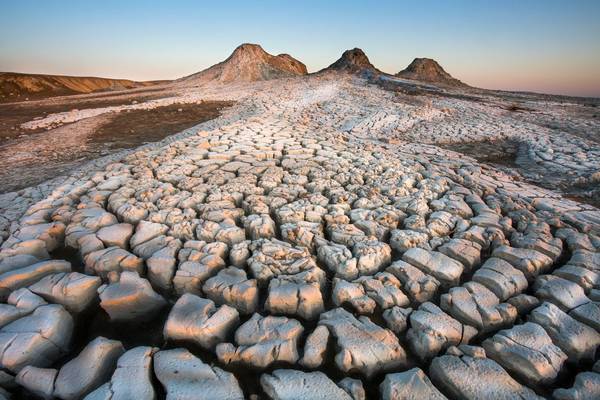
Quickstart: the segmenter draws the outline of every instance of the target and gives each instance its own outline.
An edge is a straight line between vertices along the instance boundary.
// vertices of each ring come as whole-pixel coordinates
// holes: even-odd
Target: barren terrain
[[[54,75],[28,74],[5,72],[0,72],[0,103],[9,102],[36,100],[59,96],[66,96],[86,93],[107,92],[135,88],[141,88],[156,85],[167,81],[155,81],[139,82],[123,79],[116,79],[92,77],[81,77]]]
[[[143,109],[125,110],[121,112],[109,112],[50,129],[39,129],[27,130],[15,137],[6,136],[4,140],[0,140],[0,193],[10,192],[35,185],[63,174],[67,174],[75,168],[90,160],[147,143],[158,141],[172,134],[218,116],[221,109],[230,105],[227,101],[200,102],[196,103],[184,104],[175,103],[147,110]],[[6,120],[17,116],[8,110],[2,111],[8,118],[0,118]],[[128,99],[126,104],[139,101]]]
[[[44,114],[42,118],[19,121],[19,128],[33,132],[26,146],[42,141],[45,151],[64,154],[90,131],[106,150],[105,156],[59,171],[51,181],[0,196],[0,394],[65,399],[230,399],[253,398],[290,399],[541,399],[596,399],[600,385],[600,212],[597,207],[600,176],[599,120],[596,101],[445,86],[380,74],[356,48],[329,68],[316,74],[260,81],[200,82],[179,81],[164,87],[165,96]],[[156,142],[116,152],[110,144],[118,130],[134,130],[135,142],[160,140],[165,130],[154,136],[151,125],[186,114],[194,121],[197,103],[230,101],[220,115]],[[15,169],[2,179],[19,179]]]

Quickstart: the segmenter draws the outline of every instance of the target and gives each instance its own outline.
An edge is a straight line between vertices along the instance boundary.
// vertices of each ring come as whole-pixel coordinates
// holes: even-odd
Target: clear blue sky
[[[305,63],[311,72],[335,62],[344,49],[361,47],[377,67],[392,74],[401,70],[415,57],[434,57],[454,76],[472,85],[490,88],[528,90],[579,95],[600,96],[600,0],[451,1],[241,1],[225,0],[221,1],[47,0],[0,0],[0,71],[119,77],[141,80],[177,78],[203,69],[226,58],[237,45],[244,42],[260,43],[271,54],[288,53]]]

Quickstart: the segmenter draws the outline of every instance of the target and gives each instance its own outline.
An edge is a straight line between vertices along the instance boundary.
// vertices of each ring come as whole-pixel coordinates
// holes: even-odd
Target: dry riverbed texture
[[[221,116],[153,144],[95,160],[47,183],[0,196],[0,396],[76,399],[366,399],[597,399],[600,393],[600,211],[590,204],[597,200],[600,177],[599,121],[595,106],[565,99],[453,89],[407,88],[406,80],[326,72],[315,75],[261,82],[180,88],[172,97],[121,106],[117,114],[203,100],[235,101]],[[24,128],[58,130],[112,116],[110,106],[55,114],[25,123]],[[564,197],[573,185],[579,185],[578,202]]]
[[[152,108],[138,107],[139,102],[152,99],[157,94],[144,96],[108,97],[93,95],[76,102],[68,98],[51,101],[9,104],[0,106],[0,193],[7,193],[41,183],[58,175],[67,174],[87,161],[146,143],[159,141],[165,137],[218,116],[221,109],[230,106],[232,102],[222,101],[200,101],[184,103],[169,102],[154,102]],[[60,111],[64,114],[79,113],[79,108],[74,108],[75,104],[86,109],[100,109],[104,111],[100,114],[76,120],[71,123],[60,123],[55,126],[27,127],[40,119]]]

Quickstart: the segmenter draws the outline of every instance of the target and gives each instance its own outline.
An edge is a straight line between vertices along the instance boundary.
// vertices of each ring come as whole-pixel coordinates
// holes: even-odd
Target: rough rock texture
[[[391,400],[405,400],[418,398],[436,400],[443,400],[447,398],[438,391],[421,369],[414,368],[405,372],[391,374],[387,374],[380,386],[380,390],[382,399]]]
[[[108,379],[117,366],[117,361],[125,351],[120,341],[110,340],[103,337],[98,337],[93,340],[83,349],[79,355],[62,366],[58,373],[54,386],[54,396],[67,400],[78,399],[83,397],[98,387]]]
[[[462,351],[457,349],[456,354],[449,354],[433,359],[430,369],[430,376],[435,385],[454,398],[461,399],[475,400],[489,398],[510,400],[508,399],[541,400],[542,398],[536,395],[534,391],[524,386],[515,380],[497,363],[491,359],[485,357],[485,352],[465,348],[461,346]]]
[[[568,312],[590,302],[590,299],[586,296],[582,287],[568,280],[552,275],[544,275],[537,278],[534,286],[536,297],[542,300],[547,300],[553,303],[566,312]]]
[[[271,374],[263,374],[260,379],[261,385],[266,394],[273,400],[312,399],[330,399],[351,400],[352,397],[332,381],[323,372],[305,372],[293,370],[276,370]]]
[[[233,363],[240,363],[263,369],[276,362],[281,362],[293,364],[299,360],[297,342],[303,331],[302,325],[296,320],[284,317],[262,316],[255,313],[250,319],[239,327],[235,333],[235,342],[237,347],[230,343],[221,343],[216,347],[216,354],[220,361],[226,364]]]
[[[413,311],[412,308],[403,308],[395,306],[391,308],[384,311],[382,315],[385,321],[388,328],[398,335],[402,334],[406,331],[408,324],[408,318],[410,314]]]
[[[581,322],[593,328],[598,332],[600,332],[600,302],[588,302],[576,308],[569,313],[569,315]]]
[[[248,279],[245,270],[234,267],[228,267],[206,281],[203,287],[203,291],[205,295],[219,305],[226,304],[235,308],[242,314],[250,314],[257,310],[258,302],[258,291],[256,279]]]
[[[402,257],[403,261],[415,266],[425,273],[431,275],[440,281],[444,286],[451,287],[457,285],[464,268],[460,262],[452,259],[444,254],[437,252],[433,252],[418,248],[412,248],[405,252]]]
[[[419,308],[410,314],[410,329],[408,330],[406,339],[416,355],[422,359],[427,359],[436,355],[451,346],[456,346],[460,344],[466,344],[477,334],[477,330],[473,327],[462,324],[445,313],[433,303],[428,302],[422,304]]]
[[[438,248],[438,251],[462,263],[466,270],[471,271],[481,263],[481,245],[475,242],[464,239],[451,239],[451,240]]]
[[[293,247],[292,245],[275,239],[271,240],[262,239],[252,243],[251,247],[252,255],[247,261],[253,276],[257,279],[259,284],[264,285],[271,279],[280,275],[292,275],[312,268],[316,268],[316,264],[306,248]]]
[[[318,317],[320,313],[324,311],[324,304],[322,292],[326,280],[325,272],[318,268],[313,268],[294,275],[280,275],[270,281],[268,289],[269,293],[265,303],[265,307],[271,314],[283,314],[293,316],[297,316],[307,320],[314,319]]]
[[[63,272],[70,272],[71,268],[71,264],[69,262],[57,260],[51,260],[38,263],[25,267],[6,272],[0,275],[0,298],[5,301],[9,298],[8,297],[12,291],[28,286],[35,283],[44,277],[53,274]]]
[[[86,400],[123,399],[155,399],[156,395],[155,390],[152,384],[152,356],[159,349],[155,348],[140,346],[127,351],[118,359],[116,368],[110,380],[95,390],[85,397]]]
[[[490,290],[502,301],[519,294],[527,288],[527,280],[524,274],[519,270],[515,268],[509,263],[499,258],[491,257],[473,275],[473,281],[480,283]]]
[[[204,399],[243,400],[244,396],[234,376],[230,373],[204,363],[187,350],[183,349],[174,349],[155,352],[153,366],[156,376],[164,387],[167,394],[166,398],[175,400],[196,399]]]
[[[358,371],[368,378],[379,372],[403,366],[407,361],[406,354],[395,335],[390,331],[375,324],[367,317],[362,316],[357,319],[345,310],[338,308],[322,314],[319,323],[329,328],[339,350],[335,357],[336,366],[343,372]]]
[[[28,315],[41,305],[47,304],[45,300],[25,288],[23,288],[12,292],[8,299],[6,304],[0,304],[0,327],[4,326],[24,316]]]
[[[178,255],[179,264],[172,281],[172,284],[176,293],[181,296],[185,293],[200,294],[203,283],[208,279],[226,266],[223,258],[226,254],[228,247],[225,243],[219,242],[207,243],[203,241],[187,241],[179,252]]]
[[[123,271],[141,273],[143,270],[143,260],[130,252],[118,247],[114,246],[88,253],[85,257],[85,273],[87,274],[100,276],[103,280],[107,280],[110,272],[114,272],[119,273]]]
[[[219,343],[224,341],[227,336],[237,325],[239,321],[239,315],[236,309],[226,305],[221,306],[217,308],[211,300],[204,299],[191,294],[184,294],[177,302],[170,311],[169,315],[164,327],[164,339],[189,341],[207,349],[211,349]]]
[[[600,373],[588,372],[584,372],[577,375],[573,387],[566,389],[561,388],[555,390],[552,395],[555,400],[593,400],[600,397]]]
[[[530,313],[529,320],[542,326],[558,347],[569,357],[569,361],[575,364],[588,360],[589,361],[593,360],[597,349],[600,344],[600,334],[590,327],[574,319],[554,305],[550,303],[545,303]]]
[[[442,309],[463,323],[474,327],[481,331],[494,331],[512,325],[517,316],[517,309],[512,305],[508,303],[500,303],[498,298],[488,289],[484,286],[476,282],[467,282],[463,286],[451,288],[449,293],[442,295],[440,301],[440,305]]]
[[[60,357],[68,352],[73,331],[74,325],[71,315],[60,305],[44,305],[39,307],[31,314],[9,324],[0,329],[0,367],[16,373],[26,366],[45,367],[49,366]]]
[[[366,393],[362,381],[358,379],[348,378],[344,378],[337,383],[339,387],[340,387],[344,390],[350,395],[353,400],[366,400]]]
[[[101,240],[106,247],[117,246],[117,247],[126,248],[133,233],[133,225],[125,223],[120,224],[116,224],[104,227],[100,229],[96,232],[96,236]]]
[[[318,368],[323,364],[328,346],[330,334],[328,328],[322,325],[318,325],[314,331],[309,334],[304,345],[304,353],[302,358],[299,362],[304,368]]]
[[[15,383],[16,383],[24,388],[30,393],[40,398],[47,399],[53,398],[54,384],[57,372],[55,369],[41,368],[31,366],[27,366],[19,372],[15,378]]]
[[[429,247],[428,243],[429,239],[429,235],[427,233],[410,230],[392,230],[390,240],[390,245],[392,249],[401,254],[405,252],[409,249],[415,247]]]
[[[533,384],[540,385],[550,384],[554,381],[567,358],[566,354],[554,344],[544,329],[538,324],[528,322],[522,325],[518,325],[509,330],[501,331],[489,339],[485,340],[482,344],[488,356],[522,379]]]
[[[517,269],[524,273],[527,279],[533,279],[538,275],[547,271],[552,264],[552,259],[544,254],[532,249],[527,249],[515,248],[508,246],[502,246],[494,250],[492,256],[502,259],[512,264]]]
[[[402,284],[393,274],[386,272],[382,272],[370,277],[364,276],[359,278],[351,283],[335,278],[333,284],[332,298],[335,305],[340,306],[346,303],[350,305],[358,312],[364,314],[372,314],[377,306],[384,311],[395,306],[403,307],[407,305],[411,302],[402,290]]]
[[[116,321],[121,320],[129,321],[131,320],[152,318],[154,314],[166,305],[164,298],[154,292],[149,282],[145,279],[140,277],[134,272],[124,272],[117,278],[118,281],[102,286],[98,289],[100,296],[100,305],[109,315],[111,319]]]
[[[176,256],[181,247],[181,242],[178,240],[171,240],[166,246],[152,254],[146,261],[148,273],[148,279],[154,287],[164,292],[169,292],[172,288],[172,281],[175,274],[177,263]]]
[[[589,295],[591,291],[600,289],[600,274],[591,270],[578,266],[567,264],[553,272],[553,274],[560,277],[573,282],[576,283],[583,288],[586,295]]]
[[[78,313],[87,309],[93,302],[97,301],[98,296],[97,291],[101,284],[101,279],[98,277],[92,277],[76,272],[62,273],[47,276],[29,287],[32,292],[40,296],[49,302],[63,305],[69,311],[73,313]]]
[[[428,301],[435,295],[441,283],[436,278],[423,272],[418,268],[410,264],[400,260],[395,262],[385,270],[395,276],[403,285],[403,290],[410,298],[415,303],[422,303]]]

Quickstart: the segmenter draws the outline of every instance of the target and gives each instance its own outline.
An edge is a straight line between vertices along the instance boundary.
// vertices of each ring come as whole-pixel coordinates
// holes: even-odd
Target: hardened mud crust
[[[261,91],[240,87],[238,102],[216,120],[67,179],[34,201],[24,191],[3,204],[3,240],[0,260],[0,398],[121,399],[260,399],[412,399],[590,399],[599,397],[600,373],[597,351],[600,340],[600,214],[597,209],[567,199],[461,155],[417,140],[432,131],[452,132],[444,123],[444,111],[436,105],[400,103],[396,94],[358,79],[333,74],[260,84]],[[408,129],[418,120],[430,123],[411,130],[412,142],[401,140],[400,125]],[[582,156],[557,150],[547,154],[554,159]],[[598,156],[589,152],[587,166],[593,169]],[[442,98],[441,103],[468,104],[465,100]],[[463,136],[477,130],[463,127]],[[27,204],[21,212],[15,204]]]

